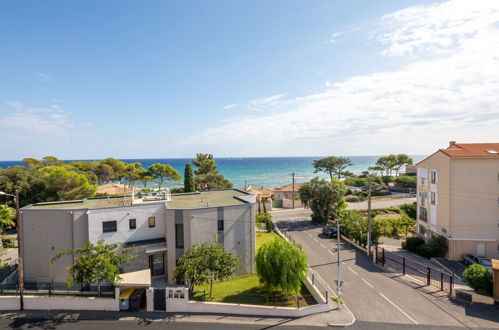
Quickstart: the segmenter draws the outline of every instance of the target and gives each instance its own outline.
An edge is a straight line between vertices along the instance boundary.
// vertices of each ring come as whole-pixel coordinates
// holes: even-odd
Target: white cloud
[[[329,39],[325,42],[328,44],[332,44],[334,43],[339,39],[337,38],[341,36],[345,33],[341,31],[340,32],[336,32],[330,35]]]
[[[8,102],[7,105],[11,108],[6,111],[0,112],[0,126],[17,130],[29,133],[47,136],[69,136],[72,129],[76,127],[76,125],[71,119],[71,112],[64,109],[59,105],[54,104],[46,108],[41,108],[29,107],[17,102]],[[89,126],[90,123],[86,123],[82,126]],[[8,112],[4,116],[3,112]]]
[[[437,5],[411,7],[385,16],[380,21],[382,32],[374,36],[385,46],[383,54],[393,56],[414,55],[412,63],[394,71],[361,75],[338,82],[327,82],[325,91],[292,99],[285,99],[285,93],[250,102],[255,107],[276,102],[287,105],[287,111],[269,115],[249,116],[226,122],[220,126],[208,129],[191,139],[190,143],[226,146],[231,143],[239,144],[241,140],[251,140],[254,144],[265,143],[270,149],[286,142],[293,143],[295,152],[305,153],[312,146],[326,151],[332,145],[341,145],[343,149],[359,145],[368,151],[367,145],[382,141],[388,146],[399,146],[403,143],[428,143],[436,140],[499,139],[499,109],[499,1],[464,1],[456,0]],[[345,149],[344,154],[359,154]]]
[[[238,104],[240,103],[235,103],[233,104],[228,104],[223,107],[224,110],[226,110],[234,108],[240,105]]]
[[[41,82],[47,83],[52,81],[52,77],[47,74],[42,73],[38,73],[36,76],[38,77]]]

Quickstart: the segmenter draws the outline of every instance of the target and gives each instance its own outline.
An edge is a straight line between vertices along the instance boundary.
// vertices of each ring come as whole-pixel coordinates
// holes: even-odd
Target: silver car
[[[469,265],[474,264],[479,264],[485,266],[492,274],[492,268],[491,259],[489,258],[481,257],[468,253],[469,254],[464,254],[463,257],[465,264]]]

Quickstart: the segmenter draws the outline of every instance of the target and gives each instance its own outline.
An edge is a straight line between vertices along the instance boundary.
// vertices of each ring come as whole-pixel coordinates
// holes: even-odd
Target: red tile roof
[[[499,157],[499,143],[454,143],[446,149],[440,149],[440,151],[447,155],[451,157]]]
[[[291,192],[292,190],[292,184],[288,184],[274,189],[274,191],[287,191]],[[302,187],[303,183],[295,183],[295,191],[297,191]]]

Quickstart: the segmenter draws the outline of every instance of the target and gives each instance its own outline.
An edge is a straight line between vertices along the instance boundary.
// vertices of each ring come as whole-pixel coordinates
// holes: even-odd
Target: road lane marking
[[[308,232],[307,231],[307,235],[311,237],[313,236]]]
[[[349,266],[348,265],[348,269],[353,272],[357,277],[358,275],[359,274],[355,271]]]
[[[328,252],[333,255],[335,255],[334,252],[333,252],[329,250]]]
[[[374,286],[367,281],[365,279],[361,278],[362,281],[370,287],[374,289]]]
[[[315,238],[314,237],[314,241],[318,243],[320,242]]]
[[[408,318],[415,324],[418,324],[418,322],[416,321],[406,313],[399,307],[384,295],[380,292],[379,293],[380,295],[391,304],[396,308],[403,314]]]
[[[321,247],[326,248],[326,246],[325,246],[321,243],[320,242]]]

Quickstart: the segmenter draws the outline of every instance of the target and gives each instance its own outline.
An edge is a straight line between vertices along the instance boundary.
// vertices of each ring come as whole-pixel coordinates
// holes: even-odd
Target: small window
[[[175,224],[175,234],[176,248],[184,248],[184,239],[183,224]]]
[[[149,217],[148,220],[148,224],[149,228],[155,227],[155,217]]]
[[[217,221],[218,227],[218,231],[223,231],[224,229],[224,222],[223,220],[219,220]]]
[[[436,193],[434,192],[430,192],[431,202],[432,205],[436,205]]]
[[[136,229],[136,219],[129,219],[129,228],[130,230],[135,229]]]
[[[431,182],[432,184],[436,184],[437,182],[437,172],[435,171],[431,171],[430,174],[431,178]]]
[[[117,221],[104,221],[103,223],[102,221],[103,233],[110,232],[116,232],[117,230]]]

